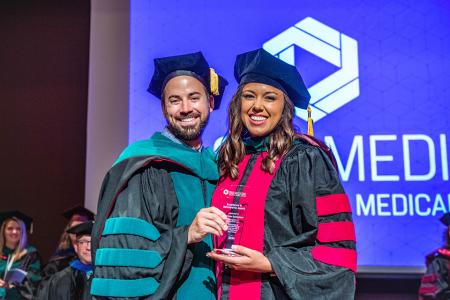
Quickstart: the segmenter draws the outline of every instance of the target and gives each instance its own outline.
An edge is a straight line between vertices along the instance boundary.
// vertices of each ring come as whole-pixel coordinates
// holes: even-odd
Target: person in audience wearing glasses
[[[40,279],[40,267],[41,263],[40,256],[36,249],[28,244],[27,233],[28,231],[32,232],[32,218],[19,211],[9,211],[0,213],[0,222],[1,226],[0,233],[0,299],[6,299],[10,300],[21,299],[33,299],[38,284]]]
[[[439,219],[446,227],[444,233],[444,237],[445,243],[443,247],[434,251],[426,256],[426,271],[421,280],[421,284],[419,290],[419,300],[432,299],[450,299],[450,256],[450,213],[446,213]]]
[[[68,267],[52,275],[48,281],[43,285],[40,288],[37,299],[42,300],[50,299],[53,300],[86,300],[91,299],[90,292],[90,281],[92,273],[91,240],[91,235],[93,224],[92,220],[74,226],[68,229],[67,233],[72,234],[76,237],[73,245],[78,259],[73,260]]]
[[[67,232],[68,229],[76,225],[89,221],[93,221],[95,216],[93,212],[82,206],[75,206],[63,212],[62,216],[67,220],[67,224],[59,240],[58,247],[47,263],[43,267],[41,273],[42,279],[41,284],[44,284],[47,279],[54,274],[59,271],[66,268],[77,256],[74,249],[74,245],[76,238],[75,234],[71,234]]]

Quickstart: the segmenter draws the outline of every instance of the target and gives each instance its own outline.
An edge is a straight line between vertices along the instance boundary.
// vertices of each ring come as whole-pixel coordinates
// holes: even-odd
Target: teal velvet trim
[[[132,249],[112,248],[104,248],[96,250],[96,258],[95,260],[96,266],[107,266],[130,267],[154,268],[161,263],[162,259],[159,253],[155,251],[149,250]]]
[[[102,235],[103,236],[109,235],[126,234],[141,236],[150,240],[155,241],[160,238],[160,234],[155,226],[141,219],[128,217],[116,217],[114,218],[110,218],[106,221]]]
[[[211,181],[216,181],[219,179],[219,175],[214,152],[210,149],[205,147],[201,152],[196,151],[185,145],[175,143],[157,131],[150,139],[139,141],[128,146],[123,152],[114,164],[115,165],[122,161],[132,157],[143,156],[153,156],[172,161],[188,169],[201,179]]]
[[[268,151],[268,146],[270,142],[270,136],[265,136],[267,137],[249,137],[244,139],[243,141],[246,148],[246,153],[249,154],[259,153]]]
[[[141,297],[151,295],[156,291],[160,284],[152,277],[148,277],[146,278],[137,279],[131,280],[113,279],[103,278],[93,278],[91,285],[91,294],[96,296],[113,297]]]

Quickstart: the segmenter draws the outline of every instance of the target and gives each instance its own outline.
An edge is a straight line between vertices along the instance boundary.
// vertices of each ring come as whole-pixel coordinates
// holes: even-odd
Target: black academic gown
[[[51,257],[46,265],[44,265],[41,272],[42,280],[46,280],[56,273],[64,269],[69,266],[71,262],[77,259],[76,253],[72,247],[61,251],[58,251]]]
[[[114,199],[117,192],[126,183],[126,187],[113,207],[110,201],[99,201],[97,220],[92,232],[92,255],[95,263],[96,254],[99,248],[120,248],[120,242],[124,245],[131,245],[135,249],[147,249],[148,240],[138,235],[114,235],[101,237],[112,206],[117,216],[139,216],[144,215],[142,219],[151,220],[164,235],[156,241],[151,242],[152,246],[165,255],[169,264],[161,264],[154,269],[133,267],[121,268],[111,268],[95,265],[94,278],[147,278],[156,277],[161,284],[152,299],[170,299],[174,297],[176,282],[187,273],[193,258],[193,252],[187,251],[187,227],[176,227],[178,211],[178,205],[173,185],[169,173],[163,168],[147,168],[135,175],[130,180],[123,178],[122,174],[132,174],[141,169],[145,160],[139,157],[130,159],[126,163],[120,163],[108,173],[104,181],[103,190],[101,191],[102,199]],[[148,202],[137,202],[129,203],[127,199],[142,199],[145,192],[147,196]],[[94,297],[94,299],[102,299],[102,297]],[[115,241],[119,238],[124,241]],[[123,299],[129,299],[126,295]],[[108,297],[104,299],[114,299]]]
[[[274,273],[258,275],[255,279],[243,273],[218,266],[219,298],[223,300],[242,299],[244,292],[246,300],[259,299],[269,300],[292,299],[308,300],[313,299],[328,299],[343,300],[354,298],[356,261],[355,242],[350,205],[340,182],[338,174],[329,156],[319,148],[297,140],[294,147],[282,158],[278,168],[271,181],[266,195],[262,222],[257,224],[249,224],[246,219],[243,225],[243,235],[238,243],[242,244],[245,234],[250,237],[259,236],[258,226],[262,226],[262,251],[271,263]],[[242,191],[245,192],[254,172],[261,172],[258,163],[266,148],[261,141],[246,141],[246,147],[248,163],[240,168],[240,179],[228,186],[244,186]],[[260,291],[251,294],[246,287],[235,294],[236,287],[250,280],[261,280]],[[253,191],[262,189],[262,179],[254,181]],[[246,214],[255,214],[251,206],[254,199],[251,195]],[[216,192],[223,193],[223,180],[218,186]],[[214,194],[213,204],[221,202]]]
[[[432,253],[427,256],[427,269],[421,280],[421,283],[419,291],[419,300],[432,299],[450,299],[450,276],[449,272],[450,262],[450,249],[440,249]]]
[[[54,274],[41,288],[37,300],[91,300],[90,291],[90,283],[91,271],[83,267],[84,265],[77,260],[78,264],[73,263],[68,267]],[[78,267],[78,265],[82,266]]]
[[[215,285],[213,269],[213,261],[206,257],[206,252],[211,250],[205,242],[188,245],[188,228],[199,209],[209,205],[212,193],[219,177],[213,154],[208,151],[197,152],[183,145],[180,145],[156,133],[150,140],[140,142],[134,147],[133,155],[123,155],[106,176],[101,190],[97,216],[91,236],[94,273],[91,288],[92,299],[215,299]]]
[[[37,292],[37,297],[40,297],[41,293],[46,289],[48,281],[53,275],[62,270],[68,267],[70,263],[77,259],[76,253],[72,247],[56,252],[43,267],[41,271],[41,280],[38,287]]]

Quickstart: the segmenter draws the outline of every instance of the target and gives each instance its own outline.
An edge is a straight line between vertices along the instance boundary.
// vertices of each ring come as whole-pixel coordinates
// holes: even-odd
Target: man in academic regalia
[[[445,231],[445,246],[434,251],[426,257],[426,263],[427,269],[421,280],[421,284],[419,290],[419,300],[432,299],[450,299],[450,272],[449,274],[450,266],[450,213],[445,213],[439,220],[447,227]]]
[[[49,280],[45,284],[39,294],[38,300],[86,300],[91,299],[90,292],[90,279],[92,274],[91,243],[91,235],[93,224],[92,220],[74,226],[68,229],[66,233],[75,234],[76,236],[76,241],[74,244],[74,248],[78,258],[72,261],[69,266],[51,276]]]
[[[105,177],[101,190],[97,216],[92,235],[94,270],[91,291],[93,299],[135,298],[144,299],[215,299],[215,280],[212,261],[205,256],[212,248],[211,234],[219,234],[226,229],[226,216],[218,209],[210,207],[211,197],[219,177],[214,152],[203,146],[201,136],[211,111],[218,108],[227,81],[210,68],[201,52],[155,59],[155,69],[148,91],[161,100],[161,106],[168,125],[162,132],[157,132],[149,139],[137,142],[126,148]]]
[[[42,278],[41,285],[45,283],[53,274],[66,268],[71,262],[77,258],[77,256],[74,250],[75,235],[67,233],[67,229],[81,223],[94,220],[95,216],[93,212],[83,206],[77,205],[79,206],[72,207],[64,211],[61,215],[67,220],[67,224],[61,237],[56,250],[42,269],[41,274]]]

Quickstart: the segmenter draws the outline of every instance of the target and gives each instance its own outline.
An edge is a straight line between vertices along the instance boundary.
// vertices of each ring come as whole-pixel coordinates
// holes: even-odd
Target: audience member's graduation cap
[[[94,222],[92,221],[87,221],[89,222],[84,222],[71,227],[65,231],[68,233],[70,233],[78,235],[91,235]]]
[[[16,210],[17,211],[11,211],[1,212],[0,215],[0,226],[2,225],[4,221],[13,217],[22,220],[25,224],[26,228],[31,234],[33,230],[33,219],[27,215],[21,212]]]
[[[449,226],[450,226],[450,212],[445,214],[440,218],[440,220],[444,225]]]
[[[283,91],[288,96],[295,106],[303,109],[307,108],[309,101],[311,97],[305,85],[301,76],[296,67],[286,63],[283,61],[275,57],[263,49],[259,49],[241,54],[236,57],[234,69],[234,76],[240,85],[256,82],[271,85]]]
[[[215,73],[214,69],[211,68],[201,52],[187,54],[154,59],[154,73],[148,88],[149,92],[158,98],[161,98],[162,92],[165,86],[169,80],[177,76],[192,76],[201,82],[214,97],[214,109],[219,108],[223,93],[228,82],[225,78]]]
[[[94,220],[95,215],[93,212],[86,208],[82,206],[75,206],[63,212],[62,214],[66,219],[70,220],[73,216],[74,215],[79,215],[87,217],[88,220]]]

